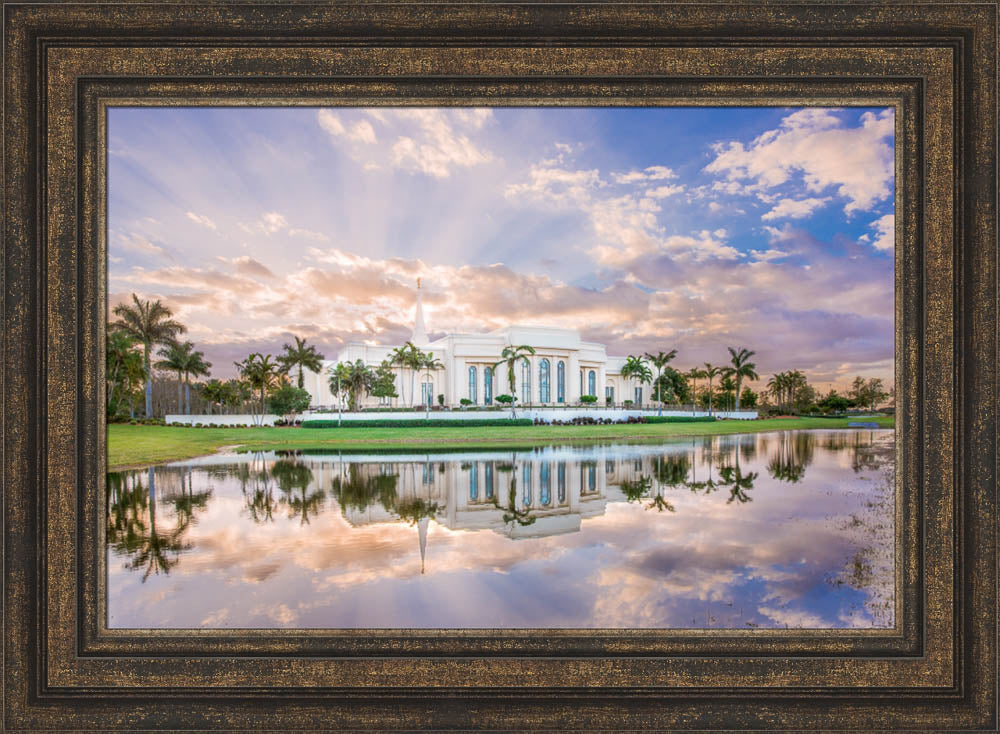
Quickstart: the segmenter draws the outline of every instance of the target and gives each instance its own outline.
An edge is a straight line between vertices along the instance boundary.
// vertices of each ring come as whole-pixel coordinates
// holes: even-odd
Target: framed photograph
[[[997,457],[996,4],[929,5],[232,5],[152,4],[5,4],[4,729],[477,729],[996,730],[997,720]]]

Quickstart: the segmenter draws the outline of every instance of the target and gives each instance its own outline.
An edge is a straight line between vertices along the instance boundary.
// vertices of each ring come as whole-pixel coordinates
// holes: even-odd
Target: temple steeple
[[[422,304],[422,293],[421,289],[420,278],[417,278],[417,296],[414,327],[410,341],[416,346],[421,347],[426,346],[429,342],[425,326]]]
[[[426,548],[428,523],[429,523],[428,517],[421,517],[418,522],[418,532],[420,549],[421,563],[421,574],[424,574],[424,567]]]

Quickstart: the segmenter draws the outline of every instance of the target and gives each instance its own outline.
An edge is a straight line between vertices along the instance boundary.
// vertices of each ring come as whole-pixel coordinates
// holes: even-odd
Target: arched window
[[[491,366],[484,367],[484,405],[492,405],[493,401],[493,385],[494,371]]]
[[[544,404],[550,402],[550,363],[548,359],[542,359],[539,364],[539,401]]]
[[[469,393],[468,397],[473,404],[477,403],[477,368],[471,365],[468,369]]]
[[[557,365],[557,403],[565,403],[565,361],[560,360]]]
[[[542,463],[540,466],[540,503],[544,506],[549,506],[551,502],[551,468],[549,463]]]
[[[566,498],[566,462],[560,462],[557,466],[557,491],[558,501],[560,504],[565,502]]]
[[[485,495],[488,500],[492,500],[494,493],[494,466],[493,462],[488,462],[484,464],[484,473]]]
[[[476,462],[471,464],[469,476],[469,499],[475,502],[478,498],[478,468]]]
[[[524,507],[527,508],[531,506],[532,502],[532,492],[531,481],[532,477],[531,464],[526,462],[523,466],[522,475],[523,488],[522,489],[522,502]]]
[[[588,376],[588,395],[596,396],[596,371],[590,370]]]
[[[522,363],[522,375],[521,394],[520,399],[522,403],[530,403],[532,398],[531,387],[531,371],[529,361],[525,359]]]

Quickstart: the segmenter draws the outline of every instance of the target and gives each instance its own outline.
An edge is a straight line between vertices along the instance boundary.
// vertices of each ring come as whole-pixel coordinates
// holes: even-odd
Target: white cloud
[[[213,230],[217,230],[216,224],[208,217],[204,215],[199,215],[191,211],[186,212],[186,217],[200,226]]]
[[[535,165],[530,168],[528,182],[508,185],[504,194],[508,198],[526,195],[536,197],[541,200],[563,203],[571,202],[584,203],[590,199],[590,190],[605,186],[597,169],[585,170],[570,170],[562,168]]]
[[[680,193],[684,191],[684,185],[664,185],[655,188],[646,190],[645,194],[646,196],[659,199],[668,197]]]
[[[454,116],[460,121],[477,130],[494,120],[493,111],[489,108],[458,108],[454,110]]]
[[[275,278],[275,273],[262,263],[252,257],[245,255],[233,259],[232,262],[235,265],[237,272],[241,275],[252,277],[256,276],[258,277]]]
[[[806,611],[760,606],[758,612],[768,617],[778,625],[794,629],[808,628],[815,629],[831,628],[835,626],[819,615]]]
[[[894,214],[887,214],[872,222],[869,227],[875,231],[875,238],[872,244],[873,248],[883,251],[892,251],[895,245],[894,222]],[[868,235],[863,235],[861,239],[866,242],[868,241]]]
[[[373,126],[367,120],[363,120],[357,122],[351,126],[348,136],[353,141],[373,144],[377,141]]]
[[[768,221],[779,219],[799,219],[807,217],[814,211],[829,202],[830,197],[823,198],[809,198],[797,200],[788,198],[782,198],[775,207],[761,216],[761,220]]]
[[[369,144],[374,144],[377,139],[374,129],[370,123],[366,120],[357,121],[349,126],[345,125],[337,114],[328,109],[322,109],[317,114],[317,119],[321,127],[333,137],[343,137],[353,142]]]
[[[143,254],[163,256],[165,252],[163,248],[150,242],[147,238],[134,232],[127,235],[123,234],[118,235],[122,246],[131,251]]]
[[[490,152],[479,148],[468,136],[455,131],[454,120],[477,131],[492,118],[491,110],[453,110],[414,108],[393,110],[395,117],[402,121],[416,123],[418,130],[411,134],[399,137],[391,148],[391,162],[402,169],[426,174],[436,178],[448,178],[453,167],[469,167],[490,162],[494,159]]]
[[[750,254],[755,261],[766,262],[786,257],[790,254],[789,253],[778,249],[771,248],[766,250],[752,250]]]
[[[260,233],[266,235],[271,235],[287,227],[288,223],[285,217],[280,212],[269,212],[262,215],[260,219],[255,222],[249,224],[245,223],[238,224],[242,230],[250,234]]]
[[[719,142],[714,147],[716,157],[704,170],[724,176],[719,188],[731,194],[753,194],[765,201],[766,191],[789,184],[795,175],[800,175],[807,191],[818,193],[835,186],[837,194],[847,200],[844,210],[849,214],[858,210],[868,210],[890,195],[893,178],[893,151],[891,143],[894,127],[894,114],[891,108],[880,113],[865,112],[858,127],[846,127],[842,119],[829,109],[807,108],[785,116],[779,128],[767,131],[746,145],[739,141]]]
[[[626,173],[612,173],[611,175],[616,183],[624,184],[660,180],[672,179],[678,176],[672,169],[664,166],[656,165],[647,167],[641,171],[637,170],[630,171]]]
[[[690,260],[694,262],[703,262],[711,259],[724,260],[735,260],[744,256],[740,251],[726,244],[724,240],[726,233],[725,229],[712,232],[704,230],[692,236],[675,235],[667,238],[663,243],[663,249],[672,253],[682,260]]]
[[[321,242],[329,242],[330,240],[329,236],[321,232],[300,228],[292,228],[288,230],[288,235],[292,237],[299,237]]]

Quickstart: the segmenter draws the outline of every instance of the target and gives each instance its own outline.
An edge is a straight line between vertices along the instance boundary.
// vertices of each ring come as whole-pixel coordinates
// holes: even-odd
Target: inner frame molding
[[[4,391],[5,725],[18,728],[336,728],[417,726],[772,728],[993,728],[996,723],[996,76],[996,9],[994,5],[838,6],[837,19],[822,6],[455,6],[452,19],[422,6],[210,6],[6,6]],[[109,105],[227,104],[232,105],[691,105],[890,105],[896,107],[897,628],[867,631],[621,630],[158,631],[108,630],[103,624],[104,338],[106,291],[104,112]]]

